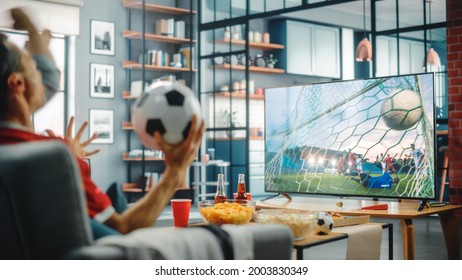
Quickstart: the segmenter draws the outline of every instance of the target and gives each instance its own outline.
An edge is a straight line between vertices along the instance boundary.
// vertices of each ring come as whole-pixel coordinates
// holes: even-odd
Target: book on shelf
[[[168,31],[168,27],[167,20],[165,19],[159,19],[155,21],[155,34],[162,35],[167,35]]]
[[[194,58],[194,47],[190,48],[188,47],[184,47],[186,48],[180,48],[180,52],[182,55],[182,63],[183,67],[188,68],[195,68],[195,63],[194,59],[190,60],[192,59],[190,58]],[[191,64],[192,61],[192,66]]]
[[[138,80],[136,81],[132,81],[131,84],[130,91],[130,95],[134,97],[138,97],[142,95],[143,91],[145,90],[148,85],[148,83],[142,81],[142,80]],[[144,88],[143,85],[143,83],[144,84]]]
[[[169,37],[174,37],[174,32],[175,22],[173,18],[167,20],[167,31],[166,35]]]
[[[175,24],[174,37],[181,39],[184,39],[185,37],[185,22],[183,21],[176,21]]]

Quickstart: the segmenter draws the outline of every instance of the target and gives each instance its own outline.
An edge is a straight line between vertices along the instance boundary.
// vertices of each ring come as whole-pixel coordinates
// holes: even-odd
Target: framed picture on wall
[[[115,55],[115,23],[111,22],[101,21],[95,20],[91,20],[90,29],[91,43],[91,47],[90,51],[92,54],[109,55]]]
[[[97,98],[114,98],[114,65],[106,64],[102,64],[90,63],[90,96]]]
[[[89,114],[89,138],[94,132],[98,133],[98,137],[91,143],[98,144],[110,144],[114,143],[114,110],[98,109],[90,109]]]

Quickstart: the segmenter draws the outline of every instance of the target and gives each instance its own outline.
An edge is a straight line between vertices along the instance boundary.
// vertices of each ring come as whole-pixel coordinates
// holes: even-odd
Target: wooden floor
[[[437,217],[432,216],[413,220],[415,231],[415,255],[417,260],[442,260],[447,259],[447,255],[442,231]],[[324,260],[337,259],[345,259],[346,255],[346,240],[341,240],[327,244],[314,247],[304,251],[304,259]],[[393,245],[394,253],[393,260],[404,260],[401,241],[401,236],[399,220],[395,219],[374,218],[370,221],[379,222],[393,223],[394,244]],[[157,227],[168,227],[173,225],[172,218],[171,209],[167,206],[156,224]],[[383,230],[382,242],[381,259],[388,260],[388,230]],[[190,221],[202,221],[198,212],[197,206],[193,205],[191,211]],[[459,232],[462,233],[462,219],[459,222]],[[459,239],[462,257],[462,235]]]

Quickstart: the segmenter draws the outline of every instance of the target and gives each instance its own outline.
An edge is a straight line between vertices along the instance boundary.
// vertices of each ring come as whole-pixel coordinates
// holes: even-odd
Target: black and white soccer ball
[[[333,228],[334,225],[332,216],[326,212],[319,212],[317,221],[315,225],[315,230],[313,231],[317,234],[325,235],[330,233]]]
[[[147,89],[145,93],[135,102],[132,112],[132,121],[135,131],[145,146],[149,148],[158,150],[159,146],[157,142],[154,138],[154,132],[157,131],[161,134],[166,142],[170,144],[178,144],[186,138],[192,125],[192,117],[195,113],[197,117],[197,127],[199,127],[202,117],[200,104],[191,89],[177,82],[158,82]]]

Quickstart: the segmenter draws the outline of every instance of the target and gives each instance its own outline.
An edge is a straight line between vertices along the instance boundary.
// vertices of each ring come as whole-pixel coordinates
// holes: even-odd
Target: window
[[[50,42],[50,50],[61,73],[60,85],[60,89],[51,100],[46,103],[44,107],[37,111],[33,116],[33,120],[35,131],[40,134],[46,129],[54,130],[55,134],[63,136],[65,129],[65,123],[66,115],[65,117],[66,97],[64,80],[66,65],[65,53],[66,47],[66,41],[64,37],[53,37]],[[6,32],[2,32],[7,35],[10,41],[11,41],[20,47],[24,46],[28,36],[23,33]]]

